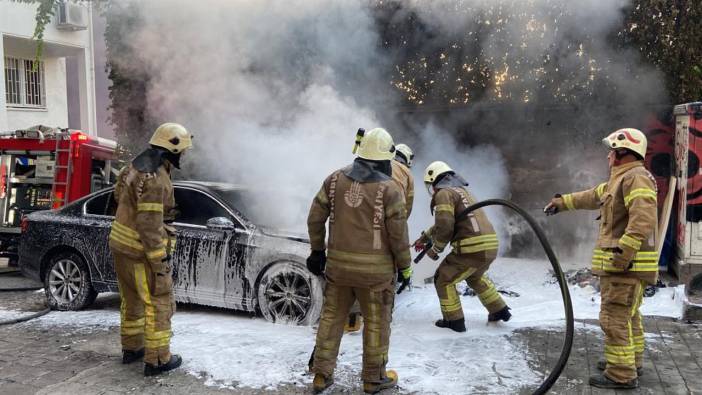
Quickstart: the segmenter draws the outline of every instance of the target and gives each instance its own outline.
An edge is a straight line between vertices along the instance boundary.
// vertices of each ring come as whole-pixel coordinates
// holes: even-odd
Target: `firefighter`
[[[413,151],[405,144],[398,144],[396,147],[396,154],[395,159],[392,163],[392,177],[401,187],[405,196],[406,204],[407,218],[411,215],[414,197],[414,180],[410,170],[413,162],[414,156]]]
[[[351,165],[332,173],[325,181],[312,203],[308,219],[308,229],[312,251],[306,266],[315,275],[325,274],[326,282],[323,305],[316,340],[312,370],[315,374],[313,388],[317,394],[333,384],[333,373],[343,331],[351,306],[357,299],[365,320],[363,331],[363,366],[362,370],[363,388],[366,393],[375,393],[398,384],[397,372],[387,369],[391,317],[394,299],[394,282],[397,270],[403,274],[403,281],[409,281],[411,274],[405,203],[402,190],[391,178],[391,161],[396,153],[390,133],[377,127],[357,137],[354,153],[358,156]],[[325,247],[327,219],[329,223],[329,238]]]
[[[549,216],[562,211],[582,209],[600,210],[600,220],[599,235],[592,260],[592,272],[600,277],[601,295],[600,325],[605,335],[604,360],[598,363],[598,367],[605,372],[590,377],[590,385],[601,388],[628,389],[638,387],[638,377],[642,372],[644,344],[644,334],[640,309],[644,290],[647,284],[656,284],[658,272],[658,258],[654,241],[657,222],[657,190],[655,180],[644,166],[647,143],[646,137],[639,129],[619,129],[602,140],[610,150],[608,156],[610,176],[608,181],[588,190],[554,197],[544,210]]]
[[[182,361],[180,356],[170,353],[169,348],[171,333],[171,318],[175,310],[170,260],[175,241],[173,228],[167,224],[175,219],[175,204],[170,174],[173,167],[180,168],[180,160],[183,152],[192,147],[191,135],[183,126],[173,123],[165,123],[157,128],[150,141],[150,147],[137,156],[130,165],[122,170],[118,178],[114,194],[117,204],[116,216],[110,232],[109,243],[114,259],[121,299],[121,340],[123,352],[122,362],[126,364],[144,359],[144,376],[151,376],[179,367]]]
[[[492,225],[483,210],[479,209],[456,221],[456,216],[476,201],[470,192],[466,188],[468,184],[444,162],[437,161],[430,164],[426,169],[424,179],[427,189],[432,196],[431,209],[436,221],[414,244],[416,251],[425,250],[430,240],[432,244],[426,254],[435,261],[447,245],[451,243],[452,251],[439,266],[434,277],[434,281],[443,318],[435,322],[436,327],[448,328],[458,332],[466,332],[464,317],[460,300],[455,285],[465,280],[470,288],[475,291],[483,305],[488,311],[488,322],[494,322],[499,320],[508,321],[511,316],[509,309],[486,273],[490,265],[497,257],[498,240]]]
[[[402,189],[406,203],[407,219],[411,215],[414,197],[414,180],[410,170],[414,157],[413,151],[405,144],[398,144],[396,147],[395,159],[391,162],[392,168],[392,178]],[[348,321],[344,329],[345,332],[355,332],[361,329],[362,319],[357,302],[352,308]]]

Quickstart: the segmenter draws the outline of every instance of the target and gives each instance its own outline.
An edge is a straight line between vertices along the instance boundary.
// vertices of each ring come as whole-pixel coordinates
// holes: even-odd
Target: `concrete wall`
[[[0,76],[3,80],[0,89],[0,130],[9,130],[39,124],[54,126],[79,128],[90,134],[96,134],[94,55],[93,49],[92,9],[89,3],[85,3],[87,30],[63,31],[57,29],[55,19],[46,27],[44,39],[45,45],[42,59],[45,63],[45,78],[46,108],[38,109],[19,109],[7,106],[5,99],[4,71]],[[36,4],[23,4],[4,1],[0,1],[0,54],[0,70],[4,70],[4,56],[8,56],[33,59],[35,55],[36,43],[31,40],[35,25]],[[78,87],[78,99],[69,101],[66,86]],[[66,68],[67,59],[76,65],[74,74],[67,77]],[[69,118],[76,121],[69,123]]]

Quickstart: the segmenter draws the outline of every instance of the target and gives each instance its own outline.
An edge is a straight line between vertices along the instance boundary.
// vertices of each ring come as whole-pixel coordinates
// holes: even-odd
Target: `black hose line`
[[[517,213],[527,221],[539,240],[552,266],[561,290],[562,297],[564,304],[566,323],[566,329],[563,347],[559,358],[553,369],[543,383],[535,390],[533,394],[538,395],[546,394],[549,389],[553,386],[566,366],[572,347],[574,332],[574,321],[572,305],[567,283],[565,277],[553,250],[541,228],[531,215],[515,204],[509,201],[501,199],[490,199],[473,204],[468,207],[456,217],[459,218],[465,217],[469,213],[483,207],[496,205],[508,207]],[[415,263],[422,259],[428,249],[424,249],[415,259]]]
[[[14,324],[28,321],[42,316],[48,314],[51,310],[51,309],[47,307],[47,308],[41,311],[21,317],[7,320],[0,321],[0,326]]]

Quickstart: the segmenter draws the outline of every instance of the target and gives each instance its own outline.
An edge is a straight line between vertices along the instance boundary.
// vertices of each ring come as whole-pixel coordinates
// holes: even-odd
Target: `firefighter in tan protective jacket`
[[[422,235],[414,244],[417,251],[424,250],[430,240],[433,246],[426,253],[433,261],[438,259],[440,254],[450,242],[452,251],[438,267],[434,279],[443,318],[435,322],[435,326],[452,329],[457,332],[465,332],[465,322],[460,299],[456,290],[456,284],[465,281],[475,291],[484,307],[488,310],[488,322],[494,322],[499,320],[508,321],[511,316],[509,309],[486,273],[490,265],[497,257],[498,238],[484,211],[479,209],[462,218],[456,219],[466,208],[477,202],[466,188],[468,184],[445,163],[438,161],[430,164],[425,171],[424,181],[428,191],[432,195],[431,208],[436,223]]]
[[[412,210],[414,197],[414,179],[410,170],[413,162],[414,156],[413,152],[409,146],[405,144],[397,144],[395,158],[391,161],[392,171],[392,178],[402,189],[406,204],[406,211],[408,220]],[[361,329],[362,320],[357,302],[352,308],[348,322],[345,326],[344,332],[355,332]]]
[[[322,392],[333,383],[333,373],[344,327],[351,306],[357,299],[365,320],[363,332],[363,364],[362,375],[364,392],[373,393],[397,385],[397,373],[387,369],[391,317],[394,299],[394,282],[397,271],[402,272],[404,281],[409,281],[411,273],[405,202],[401,189],[391,178],[391,161],[395,155],[392,137],[383,129],[375,128],[358,137],[354,151],[358,156],[352,165],[332,173],[325,181],[313,201],[308,218],[308,228],[312,252],[307,261],[308,270],[317,275],[325,274],[326,282],[323,305],[316,340],[312,370],[315,374],[313,385],[315,393]],[[328,240],[325,246],[327,220],[329,224]]]
[[[169,348],[171,333],[171,318],[175,309],[172,287],[171,269],[169,260],[174,246],[175,236],[172,228],[166,224],[175,220],[175,204],[170,172],[172,167],[179,168],[181,154],[192,146],[191,136],[183,126],[168,122],[157,129],[150,141],[150,147],[135,158],[129,166],[124,168],[119,175],[114,195],[117,203],[117,209],[108,242],[113,255],[121,299],[120,315],[121,325],[120,330],[124,364],[144,359],[144,375],[150,376],[174,369],[182,363],[180,356],[171,354]]]
[[[590,385],[602,388],[629,389],[638,387],[637,377],[642,374],[644,343],[643,321],[640,311],[644,290],[647,284],[656,284],[658,272],[658,258],[654,241],[657,224],[657,191],[654,178],[644,167],[643,161],[645,157],[647,144],[646,136],[637,129],[621,129],[607,136],[602,142],[610,149],[608,158],[611,173],[608,181],[589,190],[563,195],[558,195],[544,208],[547,214],[579,209],[600,210],[600,230],[592,261],[593,274],[600,276],[601,298],[600,324],[605,336],[604,361],[598,361],[598,368],[605,371],[590,378]]]

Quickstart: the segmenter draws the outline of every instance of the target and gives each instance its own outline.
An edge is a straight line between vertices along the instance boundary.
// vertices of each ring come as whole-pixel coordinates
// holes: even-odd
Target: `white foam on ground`
[[[397,297],[393,321],[389,365],[399,372],[402,392],[457,394],[477,392],[513,393],[525,385],[537,385],[543,373],[532,371],[527,362],[526,350],[515,342],[510,342],[509,337],[515,330],[528,327],[557,329],[564,327],[564,313],[559,289],[548,273],[550,266],[547,262],[501,258],[493,264],[489,274],[498,287],[518,293],[519,297],[504,296],[505,300],[512,309],[513,318],[509,323],[486,324],[487,313],[476,297],[461,297],[466,318],[467,333],[459,334],[433,326],[433,322],[440,317],[439,302],[432,285],[417,287]],[[268,388],[287,383],[310,385],[311,377],[305,374],[310,353],[314,344],[315,328],[271,324],[260,318],[251,318],[220,310],[178,311],[173,320],[172,350],[183,356],[185,369],[196,375],[204,375],[210,384]],[[119,325],[119,313],[116,308],[75,312],[55,312],[22,325],[71,326],[81,330],[102,330]],[[336,382],[343,387],[359,384],[362,349],[361,334],[350,334],[343,337],[337,369]],[[682,311],[682,289],[664,288],[653,297],[644,299],[643,314],[679,318]],[[599,295],[591,289],[571,285],[570,290],[576,319],[597,319],[599,311]],[[0,319],[5,316],[14,318],[18,312],[0,310]],[[578,324],[578,330],[596,330],[594,326]],[[437,265],[426,260],[422,265]]]

